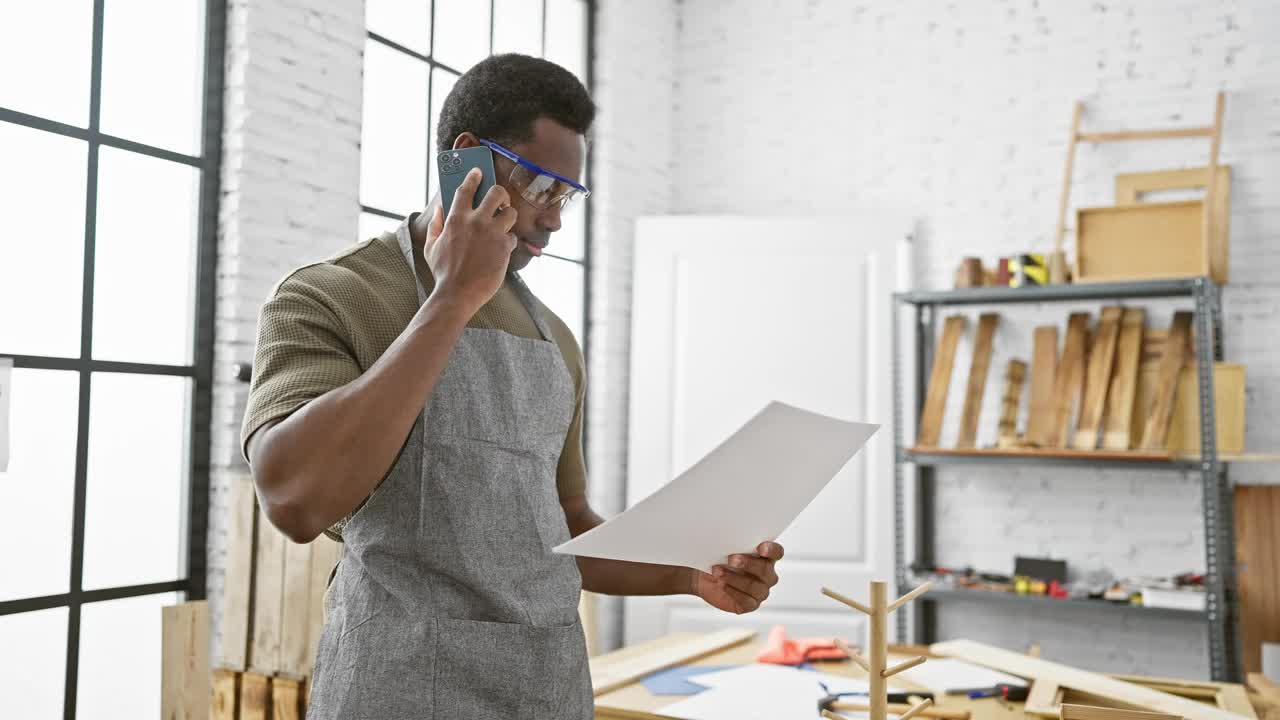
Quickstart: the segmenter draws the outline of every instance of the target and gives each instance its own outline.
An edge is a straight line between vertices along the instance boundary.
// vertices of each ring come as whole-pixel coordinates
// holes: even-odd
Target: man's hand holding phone
[[[439,294],[459,304],[472,315],[492,298],[502,286],[517,239],[511,231],[519,214],[510,205],[509,193],[498,184],[491,187],[478,206],[473,209],[475,194],[481,182],[482,171],[472,168],[455,192],[446,220],[441,206],[435,207],[424,248],[424,256],[435,280],[433,295]]]

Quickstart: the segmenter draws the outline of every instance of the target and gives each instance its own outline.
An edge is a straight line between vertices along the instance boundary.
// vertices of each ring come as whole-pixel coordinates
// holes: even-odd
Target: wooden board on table
[[[1069,316],[1067,332],[1061,359],[1055,378],[1052,422],[1045,445],[1049,447],[1065,448],[1072,429],[1073,411],[1079,403],[1083,380],[1085,345],[1089,319],[1089,313],[1073,313]]]
[[[1108,673],[1108,677],[1192,700],[1213,704],[1222,709],[1239,715],[1246,720],[1257,720],[1257,714],[1243,686],[1231,683]],[[1023,707],[1027,714],[1049,718],[1059,718],[1060,706],[1064,703],[1109,707],[1113,702],[1080,690],[1066,690],[1053,681],[1037,679],[1031,683],[1029,695]]]
[[[300,678],[309,675],[312,661],[309,646],[311,617],[310,610],[313,587],[311,582],[313,546],[318,540],[308,544],[285,542],[283,552],[284,558],[280,621],[280,650],[279,661],[275,670],[292,678]]]
[[[241,674],[240,679],[239,720],[273,720],[272,715],[270,683],[270,678],[266,675],[254,672],[246,672]]]
[[[252,480],[246,476],[236,476],[231,479],[228,506],[228,545],[219,648],[218,666],[244,671],[248,666],[248,649],[251,641],[250,630],[252,611],[253,565],[256,546],[255,523],[257,515],[256,497]]]
[[[192,601],[162,608],[162,670],[161,707],[163,720],[207,720],[210,710],[211,680],[209,667],[209,617],[207,601]]]
[[[1240,716],[1219,708],[1106,676],[968,640],[954,640],[935,644],[930,648],[937,654],[956,658],[1032,680],[1048,680],[1064,688],[1081,691],[1137,708],[1176,715],[1189,720],[1240,720]]]
[[[1178,190],[1207,188],[1208,183],[1208,167],[1117,174],[1115,185],[1116,205],[1136,204],[1142,202],[1144,194]],[[1218,284],[1226,284],[1229,276],[1229,232],[1231,175],[1230,166],[1218,165],[1214,204],[1210,211],[1209,250],[1210,275]]]
[[[326,592],[330,578],[341,557],[343,545],[323,534],[310,544],[311,552],[310,556],[311,566],[309,577],[310,586],[307,613],[307,646],[305,675],[310,676],[317,653],[320,639],[323,629],[325,610],[324,604]]]
[[[1235,527],[1237,580],[1240,603],[1240,628],[1243,664],[1246,672],[1259,672],[1261,668],[1261,642],[1266,641],[1274,642],[1280,640],[1280,526],[1280,485],[1239,485],[1234,488]]]
[[[1102,309],[1099,325],[1092,344],[1087,369],[1087,382],[1078,425],[1071,445],[1077,449],[1096,449],[1099,445],[1099,436],[1115,358],[1119,331],[1124,309],[1119,306],[1109,306]]]
[[[922,446],[938,446],[957,345],[967,323],[967,319],[960,314],[946,318],[941,338],[934,356],[924,407],[921,415],[917,443]]]
[[[615,659],[604,661],[594,658],[590,661],[594,695],[600,696],[634,681],[646,675],[700,658],[749,641],[755,636],[753,631],[746,629],[727,629],[718,632],[690,637],[655,648],[651,651],[621,660]]]
[[[215,669],[212,674],[212,695],[210,705],[210,720],[239,720],[240,672],[228,669]]]
[[[1203,200],[1080,209],[1078,213],[1076,254],[1074,282],[1110,282],[1203,276],[1209,273],[1203,235]]]
[[[1054,391],[1058,360],[1058,327],[1052,326],[1039,326],[1034,330],[1029,405],[1029,414],[1025,436],[1028,443],[1047,448],[1052,442],[1052,433],[1054,410]]]
[[[279,669],[281,645],[281,616],[283,596],[285,546],[289,541],[270,522],[259,507],[256,561],[254,577],[252,640],[247,667],[270,675]]]
[[[1065,703],[1060,706],[1059,716],[1061,720],[1181,720],[1181,716],[1164,713],[1116,708],[1112,708]]]
[[[1102,447],[1111,450],[1129,450],[1133,444],[1132,424],[1137,390],[1139,361],[1141,355],[1146,311],[1140,308],[1124,308],[1116,345],[1114,365],[1105,404]]]
[[[994,334],[999,320],[999,315],[990,313],[985,313],[980,316],[975,337],[973,354],[965,396],[956,446],[962,448],[974,447],[984,392],[991,359]]]
[[[1185,359],[1185,349],[1189,335],[1192,313],[1188,312],[1176,312],[1171,323],[1169,338],[1159,365],[1158,385],[1148,415],[1139,446],[1144,449],[1152,450],[1166,448],[1178,377]]]

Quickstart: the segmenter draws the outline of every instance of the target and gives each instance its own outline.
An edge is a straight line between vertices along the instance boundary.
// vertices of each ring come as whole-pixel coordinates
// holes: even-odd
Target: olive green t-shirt
[[[405,329],[418,310],[417,289],[394,233],[388,233],[348,248],[326,260],[300,268],[282,279],[261,310],[251,387],[241,433],[242,451],[253,433],[269,421],[287,416],[308,402],[350,382],[367,370]],[[585,493],[585,465],[581,440],[585,391],[585,368],[581,350],[565,322],[535,299],[561,352],[575,387],[575,407],[558,465],[557,484],[561,499]],[[508,280],[496,295],[474,315],[467,327],[501,330],[523,338],[540,338],[539,330]],[[418,273],[428,293],[434,284],[421,254],[415,253]]]

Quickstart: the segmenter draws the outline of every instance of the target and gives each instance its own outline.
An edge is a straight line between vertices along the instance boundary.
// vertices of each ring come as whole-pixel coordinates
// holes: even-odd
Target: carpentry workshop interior
[[[0,4],[0,720],[590,720],[891,720],[1280,720],[1280,206],[1280,2],[1265,0],[46,0]]]

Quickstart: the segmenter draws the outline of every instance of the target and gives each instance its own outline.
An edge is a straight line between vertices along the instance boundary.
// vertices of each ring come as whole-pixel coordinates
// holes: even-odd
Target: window
[[[594,4],[586,0],[370,0],[366,4],[367,37],[365,50],[359,229],[362,239],[393,228],[403,217],[426,206],[439,184],[432,166],[440,108],[459,75],[491,53],[517,52],[545,57],[576,73],[589,87],[589,23]],[[564,216],[550,254],[534,260],[521,274],[535,293],[572,328],[581,343],[585,344],[587,269],[587,213],[585,203],[577,202]]]
[[[0,718],[84,718],[153,717],[160,713],[159,606],[204,597],[215,246],[225,0],[44,0],[0,7],[0,67],[32,70],[0,73],[0,289],[0,356],[13,358],[10,459],[0,485],[0,677],[22,678],[22,691],[0,693]]]

